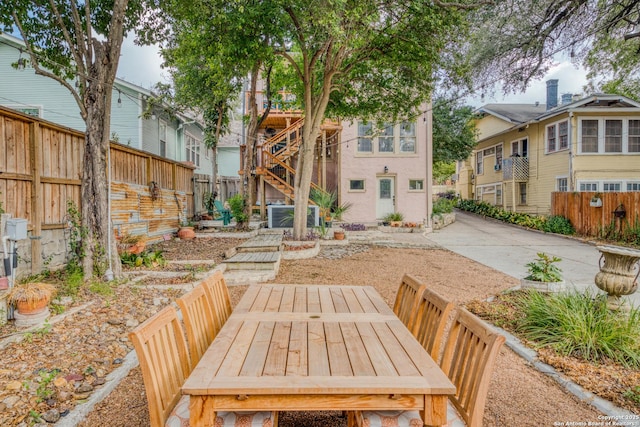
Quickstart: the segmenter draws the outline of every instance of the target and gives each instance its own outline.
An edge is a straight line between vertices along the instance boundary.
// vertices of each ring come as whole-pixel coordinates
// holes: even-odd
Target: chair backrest
[[[175,309],[169,305],[130,332],[129,337],[133,344],[141,367],[150,413],[150,426],[155,427],[162,427],[176,404],[181,397],[181,387],[191,371],[184,334]]]
[[[409,274],[405,274],[398,288],[395,301],[393,308],[394,313],[398,316],[403,323],[409,328],[412,319],[419,299],[426,286],[420,282],[416,278]]]
[[[463,308],[458,308],[452,327],[447,340],[441,364],[442,368],[456,388],[456,394],[449,397],[468,427],[481,427],[488,390],[496,358],[500,348],[505,341],[505,338],[480,319]]]
[[[443,341],[444,331],[449,315],[453,307],[452,303],[430,289],[426,288],[420,297],[410,327],[414,335],[432,357],[436,362],[439,358],[440,348]]]
[[[219,329],[212,315],[212,311],[210,303],[205,291],[204,285],[201,284],[180,298],[177,299],[177,303],[182,311],[187,337],[192,367],[196,365],[215,337]]]
[[[212,315],[215,320],[217,329],[216,332],[222,327],[230,315],[232,310],[229,293],[227,286],[222,273],[218,269],[214,273],[203,280],[203,284],[212,310]]]

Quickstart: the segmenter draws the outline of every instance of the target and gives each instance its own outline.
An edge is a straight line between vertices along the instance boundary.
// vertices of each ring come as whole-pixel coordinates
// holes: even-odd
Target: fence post
[[[43,209],[38,205],[42,199],[41,169],[42,171],[42,155],[41,130],[38,121],[34,121],[29,124],[29,142],[31,154],[31,164],[30,164],[32,179],[31,198],[30,203],[32,228],[30,240],[31,254],[31,273],[36,274],[41,272],[42,266],[41,244],[42,216]]]

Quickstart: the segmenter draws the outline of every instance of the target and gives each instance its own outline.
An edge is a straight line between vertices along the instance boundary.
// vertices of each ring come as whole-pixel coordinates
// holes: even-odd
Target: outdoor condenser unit
[[[291,228],[293,225],[293,219],[294,205],[268,205],[268,228]],[[319,211],[318,206],[311,205],[308,206],[307,219],[307,227],[315,227],[319,226]]]

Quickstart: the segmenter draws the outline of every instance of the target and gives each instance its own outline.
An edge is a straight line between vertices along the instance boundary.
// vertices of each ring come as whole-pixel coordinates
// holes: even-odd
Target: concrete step
[[[235,248],[237,253],[257,252],[279,252],[282,248],[282,242],[283,236],[281,232],[277,234],[260,234],[255,237],[244,242]]]
[[[277,272],[279,268],[281,257],[281,252],[240,252],[225,261],[227,271],[234,270],[269,270]]]

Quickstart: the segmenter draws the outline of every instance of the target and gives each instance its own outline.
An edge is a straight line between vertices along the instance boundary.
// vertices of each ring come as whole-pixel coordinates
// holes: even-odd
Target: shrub
[[[559,215],[555,215],[547,218],[543,225],[543,231],[547,232],[560,234],[567,235],[571,235],[575,234],[575,229],[567,218]]]
[[[247,222],[249,218],[244,212],[245,202],[244,198],[241,194],[237,194],[226,200],[229,204],[232,214],[235,219],[237,224],[243,224]]]
[[[561,270],[554,264],[562,260],[554,256],[552,257],[544,253],[540,252],[535,260],[526,264],[529,274],[525,279],[542,282],[558,282],[562,281]]]
[[[594,296],[589,293],[575,293],[544,295],[538,292],[531,291],[524,294],[519,303],[524,315],[517,324],[517,330],[539,347],[550,347],[562,354],[578,357],[594,362],[601,362],[609,359],[628,367],[640,367],[640,309],[634,308],[627,314],[609,310],[607,306],[607,295]]]
[[[346,231],[365,231],[367,227],[363,224],[357,223],[345,223],[347,224],[342,224],[341,227],[342,228]]]
[[[403,214],[400,212],[393,212],[388,214],[384,217],[384,221],[390,222],[395,221],[402,221],[404,218]]]
[[[435,200],[433,204],[433,210],[432,215],[439,215],[452,212],[455,205],[456,204],[454,200],[446,198],[440,198]]]

